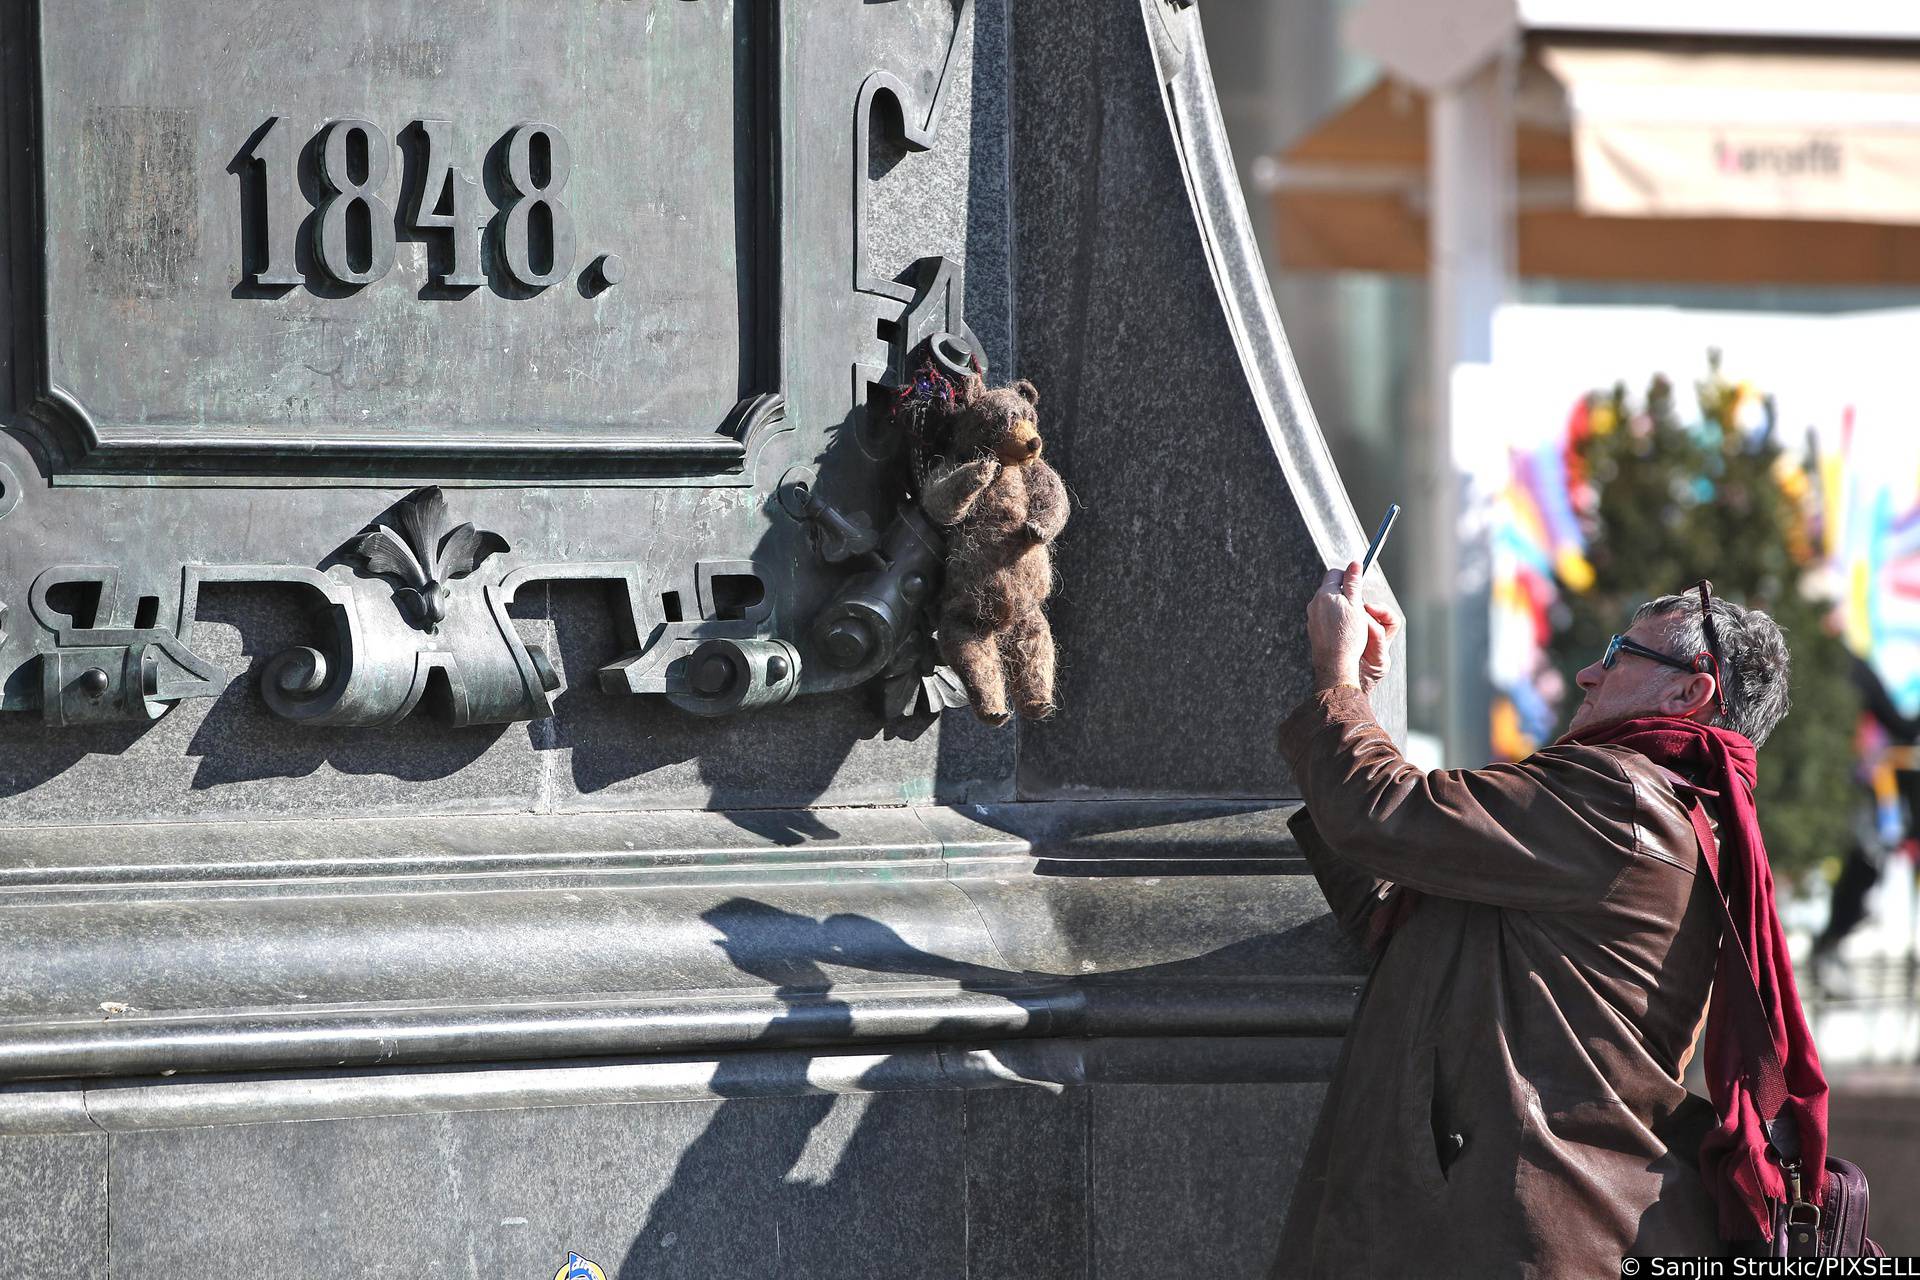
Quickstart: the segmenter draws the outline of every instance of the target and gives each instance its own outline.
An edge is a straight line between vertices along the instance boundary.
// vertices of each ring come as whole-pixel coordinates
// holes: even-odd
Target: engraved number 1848
[[[448,250],[441,266],[429,269],[430,284],[461,291],[487,283],[480,260],[490,221],[497,225],[494,259],[521,288],[540,289],[566,279],[576,254],[572,219],[561,198],[570,175],[570,150],[563,135],[551,124],[528,120],[515,125],[502,139],[499,181],[507,196],[497,220],[482,201],[482,183],[452,164],[451,121],[421,118],[408,129],[415,137],[401,191],[415,193],[404,224],[414,232],[445,234]],[[340,285],[359,286],[379,280],[392,269],[396,250],[396,218],[381,194],[390,174],[391,145],[383,130],[366,119],[348,117],[331,120],[313,139],[313,174],[321,193],[312,218],[312,256],[318,270]],[[245,155],[260,172],[259,225],[266,258],[250,275],[256,285],[282,288],[306,282],[298,261],[298,209],[299,161],[285,116],[274,116],[258,133]]]

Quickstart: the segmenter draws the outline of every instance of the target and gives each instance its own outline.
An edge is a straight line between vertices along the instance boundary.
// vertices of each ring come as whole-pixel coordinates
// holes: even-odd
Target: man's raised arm
[[[1291,715],[1281,728],[1281,746],[1316,828],[1334,853],[1364,874],[1435,895],[1519,908],[1543,909],[1576,905],[1602,897],[1635,845],[1636,801],[1633,786],[1611,754],[1594,748],[1549,748],[1520,765],[1498,764],[1479,770],[1421,771],[1403,757],[1357,687],[1318,692]]]
[[[1602,896],[1636,845],[1637,803],[1632,783],[1612,754],[1595,748],[1549,748],[1520,765],[1496,764],[1479,770],[1423,771],[1410,764],[1375,718],[1364,690],[1384,676],[1399,616],[1361,601],[1359,565],[1330,571],[1308,607],[1308,623],[1316,690],[1282,725],[1279,743],[1316,829],[1332,852],[1365,876],[1440,896],[1521,908],[1566,907]],[[1364,879],[1323,873],[1320,878],[1344,924],[1365,914]]]

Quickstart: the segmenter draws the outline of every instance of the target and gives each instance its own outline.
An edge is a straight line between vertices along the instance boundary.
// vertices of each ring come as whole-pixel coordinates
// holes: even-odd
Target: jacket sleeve
[[[1280,745],[1318,830],[1333,853],[1367,875],[1437,896],[1523,909],[1569,908],[1602,899],[1636,851],[1638,805],[1632,782],[1610,751],[1579,746],[1545,748],[1521,764],[1496,764],[1479,770],[1423,772],[1406,761],[1357,689],[1346,688],[1313,695],[1282,724]]]
[[[1304,856],[1310,865],[1337,922],[1355,943],[1366,949],[1370,941],[1370,926],[1375,913],[1383,908],[1393,885],[1335,854],[1316,827],[1310,810],[1302,806],[1287,822]]]

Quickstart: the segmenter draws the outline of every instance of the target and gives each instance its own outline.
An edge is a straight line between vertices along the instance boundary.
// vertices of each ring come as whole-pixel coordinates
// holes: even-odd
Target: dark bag
[[[1865,1174],[1853,1163],[1829,1155],[1826,1161],[1826,1195],[1817,1205],[1806,1198],[1800,1166],[1798,1134],[1790,1118],[1782,1119],[1777,1103],[1773,1114],[1763,1116],[1770,1143],[1787,1177],[1789,1200],[1774,1207],[1774,1239],[1768,1243],[1772,1257],[1885,1257],[1884,1250],[1867,1236],[1869,1192]],[[1735,947],[1743,980],[1729,995],[1736,1033],[1746,1058],[1757,1064],[1764,1095],[1783,1100],[1788,1093],[1760,995],[1719,883],[1718,842],[1704,808],[1700,790],[1669,772],[1688,807],[1722,919],[1722,946]]]
[[[1885,1257],[1884,1250],[1867,1236],[1869,1191],[1865,1174],[1852,1162],[1829,1156],[1826,1161],[1827,1179],[1826,1196],[1810,1223],[1791,1221],[1789,1208],[1778,1214],[1774,1256],[1791,1257]]]

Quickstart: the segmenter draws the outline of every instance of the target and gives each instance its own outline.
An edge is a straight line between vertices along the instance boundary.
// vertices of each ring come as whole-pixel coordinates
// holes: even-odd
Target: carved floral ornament
[[[470,521],[448,531],[449,516],[441,489],[432,487],[416,491],[395,508],[395,526],[378,525],[354,539],[348,554],[374,573],[399,581],[396,598],[407,609],[411,623],[432,635],[446,619],[449,584],[472,575],[489,556],[510,550],[508,543],[497,534],[477,531]]]
[[[747,560],[707,559],[694,564],[693,618],[665,617],[637,562],[510,565],[509,541],[468,521],[455,525],[439,488],[417,489],[318,567],[186,564],[177,620],[127,619],[110,612],[119,595],[120,571],[110,565],[61,565],[42,572],[30,592],[44,719],[51,725],[157,719],[183,699],[219,696],[228,675],[190,647],[202,585],[278,584],[307,592],[323,636],[277,653],[261,668],[260,691],[269,708],[283,718],[309,724],[371,726],[397,723],[434,693],[433,710],[455,726],[550,718],[564,682],[541,645],[524,640],[508,612],[520,588],[534,582],[601,582],[612,588],[614,626],[625,652],[597,672],[597,685],[608,694],[657,696],[694,715],[721,715],[784,703],[799,694],[844,691],[875,681],[889,719],[936,713],[963,700],[950,673],[938,667],[924,615],[940,570],[941,537],[909,503],[883,535],[841,538],[841,531],[860,527],[807,487],[812,472],[796,468],[782,494],[788,518],[820,532],[821,561],[849,572],[797,636],[784,632],[760,565]],[[77,589],[100,603],[97,616],[78,617],[69,601]]]

